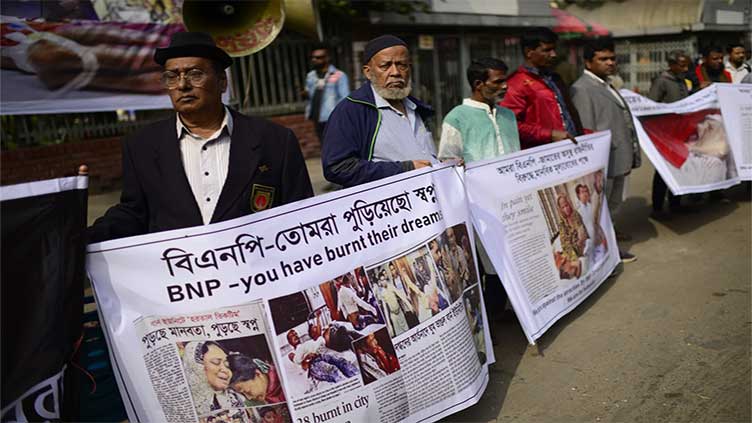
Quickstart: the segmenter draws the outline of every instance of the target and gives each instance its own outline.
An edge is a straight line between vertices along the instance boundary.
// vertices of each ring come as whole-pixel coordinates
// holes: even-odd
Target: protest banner
[[[488,365],[494,361],[476,265],[473,238],[462,180],[454,167],[444,165],[400,175],[217,224],[110,241],[89,246],[87,262],[123,398],[131,421],[210,421],[221,417],[256,422],[267,414],[284,421],[311,423],[357,421],[434,421],[476,403],[488,383]]]
[[[716,84],[718,99],[728,135],[728,139],[735,156],[740,179],[745,180],[752,180],[752,85],[746,84]]]
[[[466,170],[465,181],[474,224],[484,247],[500,277],[525,334],[531,344],[559,319],[587,298],[611,273],[620,260],[611,218],[603,193],[610,146],[610,132],[600,132],[577,138],[577,146],[568,140],[550,144],[485,161],[470,164]]]
[[[3,15],[0,19],[0,32],[2,36],[0,83],[4,87],[1,94],[4,115],[109,111],[120,109],[134,110],[170,108],[170,100],[164,93],[160,82],[161,68],[153,59],[154,49],[167,45],[171,34],[184,29],[182,24],[168,24],[117,22],[102,22],[94,20],[80,20],[65,22],[43,21]]]
[[[622,95],[632,111],[635,127],[641,147],[651,162],[673,193],[677,195],[704,192],[726,188],[740,182],[740,169],[744,161],[743,145],[750,143],[749,138],[737,138],[742,135],[735,124],[730,125],[732,119],[722,112],[717,89],[721,84],[714,84],[689,97],[673,103],[658,103],[627,90],[621,90]],[[741,103],[729,107],[742,107]]]
[[[87,177],[71,177],[0,187],[2,279],[2,321],[0,325],[0,337],[2,341],[2,401],[0,421],[32,421],[77,420],[79,406],[76,385],[78,375],[70,364],[82,334],[84,264],[87,193]]]

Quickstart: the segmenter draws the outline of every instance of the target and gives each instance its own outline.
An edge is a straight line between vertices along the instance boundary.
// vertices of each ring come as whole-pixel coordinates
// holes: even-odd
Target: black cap
[[[395,36],[387,34],[380,36],[369,41],[366,45],[364,49],[363,64],[368,63],[372,57],[380,51],[393,46],[401,45],[407,48],[407,44],[401,39]]]
[[[225,69],[232,64],[232,58],[223,50],[217,47],[213,39],[209,34],[201,32],[177,32],[172,35],[169,46],[165,48],[157,48],[154,55],[155,62],[163,66],[168,59],[180,57],[201,57],[213,60],[221,64]]]

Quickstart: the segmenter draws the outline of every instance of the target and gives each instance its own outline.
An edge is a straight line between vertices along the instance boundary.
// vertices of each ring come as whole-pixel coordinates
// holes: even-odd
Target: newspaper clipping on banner
[[[563,141],[469,165],[465,176],[466,188],[475,227],[500,277],[528,340],[532,343],[560,318],[573,309],[592,293],[611,273],[619,261],[618,248],[604,193],[610,144],[610,131],[579,137],[576,145],[569,141]]]
[[[333,193],[218,224],[105,242],[88,246],[87,269],[91,277],[120,388],[131,421],[209,422],[220,421],[255,422],[432,422],[478,402],[488,381],[488,365],[494,361],[474,251],[474,238],[461,177],[453,166],[439,166]]]
[[[752,97],[747,89],[740,85],[714,84],[685,99],[672,103],[658,103],[627,90],[620,91],[631,109],[641,147],[672,192],[677,195],[704,192],[726,188],[740,182],[752,166],[750,128],[744,129],[745,114],[748,125],[751,121]]]

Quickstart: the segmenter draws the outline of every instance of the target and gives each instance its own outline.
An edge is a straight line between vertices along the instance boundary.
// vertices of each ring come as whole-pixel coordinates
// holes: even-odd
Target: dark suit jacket
[[[125,137],[122,144],[123,186],[120,203],[111,208],[88,229],[89,243],[124,237],[201,225],[203,221],[183,167],[176,129],[176,115],[171,118],[157,122],[132,135]],[[232,219],[253,213],[251,196],[255,186],[258,193],[271,191],[264,187],[271,187],[273,191],[270,207],[284,204],[311,197],[313,193],[308,173],[297,139],[291,130],[259,118],[249,117],[231,110],[233,121],[228,174],[210,223]]]

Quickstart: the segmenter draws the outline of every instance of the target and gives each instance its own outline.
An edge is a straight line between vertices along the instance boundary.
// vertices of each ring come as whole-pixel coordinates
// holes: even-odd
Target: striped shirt
[[[204,138],[192,133],[189,129],[184,126],[180,118],[176,119],[176,127],[180,148],[183,166],[190,186],[197,204],[201,212],[203,223],[207,224],[210,222],[227,176],[229,164],[231,137],[233,126],[233,120],[230,111],[225,106],[225,116],[219,129],[208,138]]]

